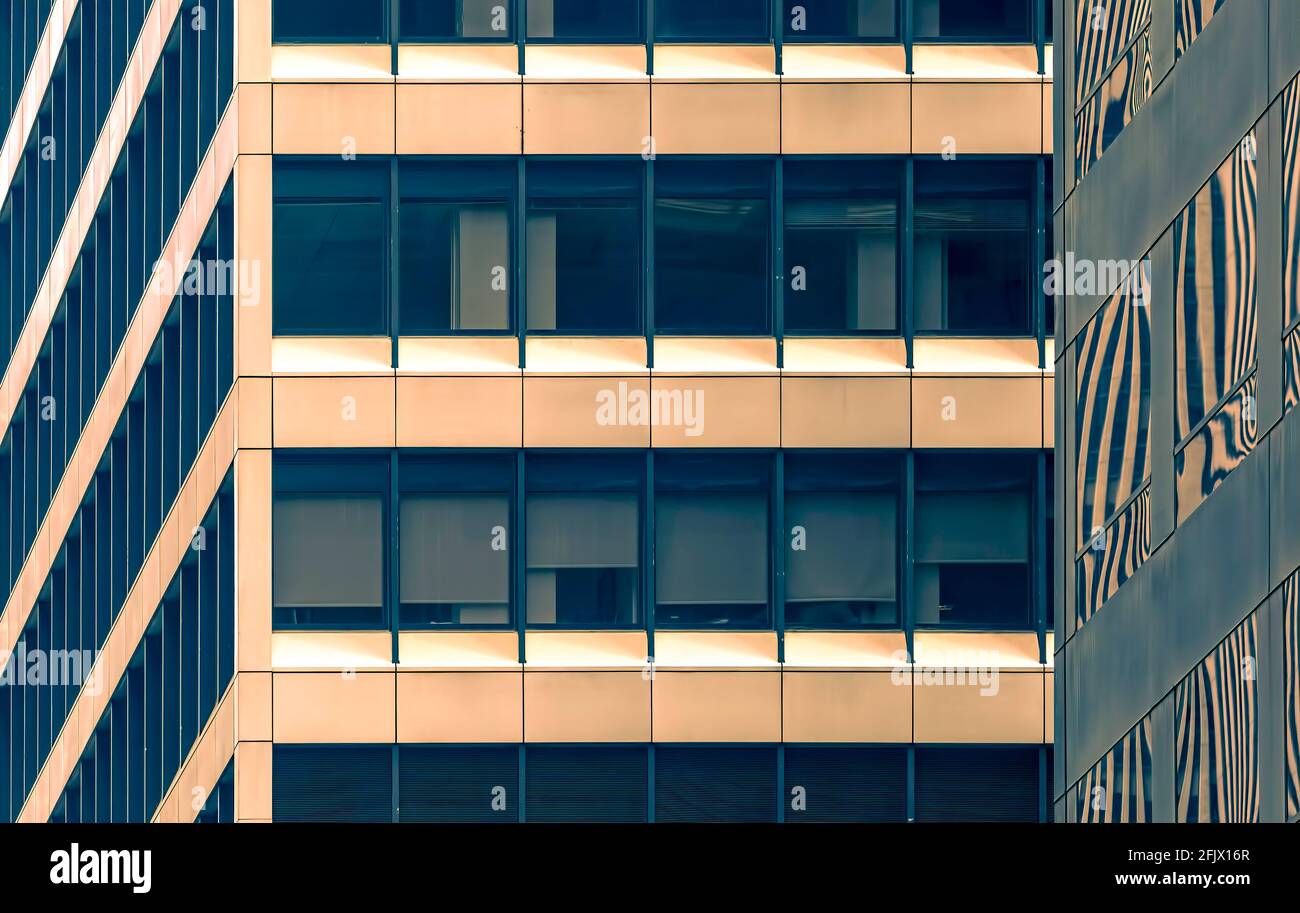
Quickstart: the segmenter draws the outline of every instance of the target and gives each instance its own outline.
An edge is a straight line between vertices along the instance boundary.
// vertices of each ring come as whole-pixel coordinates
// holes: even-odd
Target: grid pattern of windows
[[[904,746],[634,745],[278,745],[274,746],[272,782],[275,821],[499,823],[528,822],[901,822],[911,820],[1044,821],[1047,804],[1039,774],[1047,747],[984,747],[914,748]]]
[[[497,334],[640,335],[905,335],[914,324],[916,334],[1035,336],[1046,304],[1035,263],[1041,241],[1046,172],[1031,160],[958,162],[900,159],[698,158],[556,160],[369,158],[353,161],[277,157],[274,166],[274,329],[277,335],[493,335]],[[904,283],[899,266],[911,259],[914,274]],[[391,275],[396,275],[396,298],[389,296]]]
[[[274,466],[273,559],[274,622],[277,628],[368,629],[505,628],[522,621],[529,628],[608,629],[813,629],[941,627],[953,630],[1035,630],[1035,569],[1047,563],[1035,550],[1031,529],[1044,522],[1046,507],[1034,494],[1040,477],[1049,485],[1047,467],[1036,454],[837,452],[629,452],[551,451],[422,454],[405,450],[381,452],[277,452]],[[915,586],[909,601],[900,583],[910,574]],[[910,563],[901,544],[907,534],[914,544]],[[654,543],[652,565],[645,544]]]

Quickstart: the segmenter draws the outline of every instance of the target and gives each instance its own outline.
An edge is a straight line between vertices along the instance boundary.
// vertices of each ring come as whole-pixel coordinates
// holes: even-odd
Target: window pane
[[[787,457],[785,516],[788,545],[786,575],[786,624],[798,627],[838,627],[868,625],[897,625],[897,491],[898,465],[895,458],[867,459],[817,455],[791,454]]]
[[[401,623],[403,628],[451,624],[495,625],[509,623],[509,554],[507,545],[510,499],[505,493],[466,492],[416,493],[403,493],[400,510],[400,581]]]
[[[400,266],[401,316],[402,334],[431,334],[462,330],[509,330],[510,323],[508,285],[509,220],[506,205],[489,203],[446,203],[403,201],[400,211],[401,255]]]
[[[914,34],[918,40],[935,40],[1028,42],[1032,40],[1029,0],[930,0],[914,0]]]
[[[1021,164],[969,164],[946,162],[923,162],[916,164],[915,241],[915,302],[917,331],[963,333],[1026,334],[1030,332],[1028,283],[1030,242],[1028,190],[1032,172]]]
[[[766,42],[770,34],[768,16],[769,0],[728,0],[724,3],[704,2],[700,0],[656,0],[654,11],[656,39],[663,41],[741,41]]]
[[[298,42],[361,43],[386,41],[388,0],[273,0],[274,42]]]
[[[897,221],[897,168],[867,164],[829,165],[819,162],[792,162],[786,165],[785,182],[785,318],[787,331],[836,333],[855,331],[895,332],[897,328],[896,277]]]
[[[282,492],[276,495],[273,513],[273,586],[275,621],[278,626],[306,625],[381,626],[383,621],[384,558],[383,503],[381,495],[369,493]]]
[[[787,41],[828,41],[861,38],[866,39],[893,39],[897,37],[896,11],[898,0],[783,0],[785,13],[784,34]]]
[[[641,39],[643,32],[643,13],[641,0],[527,0],[527,35],[529,39],[556,39],[574,41],[635,41]]]
[[[530,205],[526,224],[528,329],[579,333],[636,334],[640,332],[641,242],[640,168],[636,165],[613,164],[530,164],[527,181]]]
[[[478,41],[511,39],[512,4],[515,0],[401,0],[400,15],[400,38],[404,42],[469,40]]]
[[[274,268],[273,272],[274,332],[283,335],[377,335],[387,333],[386,252],[387,198],[383,191],[387,170],[363,162],[334,165],[288,163],[276,166],[273,217]]]
[[[955,456],[922,454],[917,456],[915,508],[916,555],[914,573],[917,624],[975,628],[1023,629],[1031,625],[1030,566],[1030,542],[1032,461],[1018,457]]]
[[[663,458],[656,461],[656,624],[668,627],[700,627],[713,626],[764,627],[768,626],[768,498],[764,482],[766,465],[731,457],[700,460]],[[729,480],[726,476],[730,464],[737,474]]]
[[[725,166],[693,162],[661,163],[656,170],[655,252],[655,323],[659,333],[766,333],[768,326],[768,241],[770,225],[768,171],[767,164],[731,163]]]

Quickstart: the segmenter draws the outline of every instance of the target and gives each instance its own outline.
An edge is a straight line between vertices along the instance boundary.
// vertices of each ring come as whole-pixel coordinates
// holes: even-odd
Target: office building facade
[[[1047,821],[1053,813],[1053,498],[1054,311],[1039,270],[1051,243],[1052,4],[1038,0],[727,0],[424,0],[156,0],[152,2],[10,3],[10,121],[1,158],[0,273],[9,317],[0,456],[8,594],[0,624],[0,782],[7,821]]]
[[[1055,613],[1057,728],[1055,818],[1072,821],[1254,822],[1297,818],[1297,587],[1300,547],[1295,522],[1297,359],[1297,213],[1300,209],[1300,7],[1291,2],[1149,2],[1067,3],[1055,79],[1058,162],[1054,187],[1056,257],[1074,264],[1058,301],[1056,516],[1061,518]]]

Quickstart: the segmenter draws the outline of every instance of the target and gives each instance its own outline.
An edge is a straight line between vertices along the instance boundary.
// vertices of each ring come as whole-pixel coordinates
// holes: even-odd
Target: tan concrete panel
[[[534,377],[523,379],[523,438],[525,447],[647,447],[651,439],[650,380],[646,377]]]
[[[296,374],[313,375],[339,373],[355,375],[388,374],[392,366],[392,343],[389,337],[310,337],[291,336],[272,338],[272,371],[277,374]]]
[[[272,744],[268,742],[239,742],[236,747],[234,756],[235,804],[235,821],[270,821],[272,817]]]
[[[783,447],[908,447],[910,443],[910,381],[904,377],[783,377],[781,383],[781,439]]]
[[[237,392],[238,400],[237,433],[238,445],[241,449],[260,448],[270,448],[272,443],[272,383],[269,377],[249,377],[238,380]]]
[[[639,154],[645,149],[650,130],[650,84],[558,84],[542,83],[524,85],[524,153],[529,154]]]
[[[521,88],[519,84],[400,84],[396,90],[396,141],[398,154],[519,154],[521,150]]]
[[[958,681],[961,674],[917,667],[914,671],[915,740],[919,742],[1012,743],[1042,743],[1044,721],[1044,693],[1043,674],[1034,672],[1003,672],[984,684],[972,680],[990,670],[966,670],[964,683]],[[952,683],[945,677],[951,675]]]
[[[272,741],[272,675],[266,672],[245,672],[238,674],[236,696],[236,731],[235,736],[238,741]]]
[[[647,343],[645,337],[575,337],[533,336],[526,338],[526,372],[532,374],[546,373],[580,375],[602,374],[625,375],[647,372]]]
[[[321,45],[273,45],[271,53],[272,78],[277,82],[320,81],[340,82],[365,80],[391,82],[391,48],[386,44],[327,44]]]
[[[268,670],[271,665],[271,609],[272,593],[270,552],[272,511],[271,451],[267,450],[243,450],[235,459],[236,539],[238,574],[236,598],[237,630],[236,669],[241,670]]]
[[[275,673],[273,682],[274,726],[274,741],[295,743],[392,742],[395,737],[395,674],[391,672],[357,672]]]
[[[272,664],[276,669],[359,669],[392,667],[392,640],[390,631],[338,631],[288,630],[273,632],[271,636]]]
[[[398,47],[398,80],[420,80],[444,83],[461,81],[479,83],[498,81],[519,82],[518,47],[514,44],[451,44],[426,45],[403,44]]]
[[[896,672],[867,672],[813,671],[785,672],[783,682],[783,737],[788,742],[910,742],[912,737],[912,692],[910,671],[901,669]]]
[[[1054,376],[1047,374],[1044,378],[1043,395],[1043,447],[1049,449],[1054,447],[1054,408],[1055,404],[1054,381]]]
[[[1041,153],[1042,125],[1041,82],[1009,83],[918,83],[912,86],[912,151],[917,154],[933,153],[984,154]]]
[[[272,156],[240,155],[235,167],[235,251],[238,262],[249,264],[250,274],[260,278],[253,289],[243,290],[235,311],[236,348],[235,353],[236,373],[241,376],[270,374],[271,368],[272,306]]]
[[[1042,376],[995,378],[919,377],[913,378],[912,399],[912,434],[914,447],[999,447],[1038,448],[1042,446]]]
[[[273,439],[276,447],[393,447],[395,442],[395,379],[370,377],[276,377],[273,382]]]
[[[275,154],[393,154],[395,147],[395,107],[394,86],[365,84],[276,84],[273,88],[274,119],[273,142]]]
[[[657,671],[653,681],[653,739],[658,742],[776,742],[781,740],[781,675],[780,671],[674,672]]]
[[[654,376],[651,381],[652,412],[658,402],[658,423],[651,426],[651,440],[654,447],[775,447],[780,445],[780,379],[774,376],[756,377],[674,377]]]
[[[780,86],[773,84],[740,85],[736,84],[656,83],[652,88],[652,130],[657,154],[774,154],[780,151]]]
[[[1044,85],[1042,94],[1043,98],[1042,107],[1042,152],[1046,155],[1052,155],[1054,147],[1053,119],[1053,94],[1050,79]],[[1051,72],[1049,63],[1047,72]]]
[[[402,742],[476,743],[493,742],[520,742],[523,731],[523,689],[520,672],[404,672],[397,675],[397,737]]]
[[[781,147],[785,154],[829,154],[910,153],[911,86],[906,83],[785,83],[781,91]]]
[[[238,86],[238,142],[237,146],[239,154],[272,154],[272,93],[270,85],[262,83],[251,83]]]
[[[237,40],[235,44],[235,70],[239,82],[265,82],[271,79],[272,15],[271,10],[272,0],[240,0],[236,20]]]
[[[525,742],[647,742],[651,735],[651,684],[649,675],[640,671],[614,672],[607,671],[591,672],[529,671],[524,674]]]
[[[1048,671],[1044,676],[1044,723],[1043,742],[1049,744],[1053,742],[1054,738],[1054,672]]]
[[[590,83],[622,81],[648,82],[645,45],[614,45],[582,44],[571,45],[527,43],[525,47],[525,79],[544,81],[570,81]]]
[[[478,447],[519,447],[522,439],[523,403],[522,383],[520,377],[404,377],[397,378],[397,446]]]

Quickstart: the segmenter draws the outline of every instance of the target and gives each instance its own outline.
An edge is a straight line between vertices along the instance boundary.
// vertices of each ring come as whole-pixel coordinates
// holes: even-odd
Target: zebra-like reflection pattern
[[[1205,28],[1217,10],[1225,4],[1228,0],[1174,0],[1175,16],[1175,61],[1182,56]]]
[[[1288,821],[1300,814],[1300,572],[1296,572],[1284,581],[1282,588],[1283,614],[1283,640],[1286,755],[1285,759],[1286,803]]]
[[[1253,450],[1257,442],[1257,401],[1256,378],[1253,374],[1197,432],[1175,456],[1177,522],[1182,523],[1226,478]]]
[[[1284,396],[1283,414],[1287,414],[1300,401],[1300,327],[1286,336],[1283,342]]]
[[[1076,348],[1076,434],[1078,461],[1076,468],[1076,508],[1079,519],[1074,546],[1075,552],[1084,547],[1150,474],[1150,430],[1151,348],[1148,276],[1144,270],[1137,270],[1143,286],[1133,288],[1125,281],[1083,330]]]
[[[1174,224],[1175,347],[1176,383],[1175,442],[1182,442],[1215,407],[1252,370],[1255,358],[1257,325],[1256,236],[1257,191],[1255,146],[1253,130],[1176,218]]]
[[[1151,779],[1152,767],[1151,738],[1152,722],[1148,715],[1131,730],[1096,764],[1080,779],[1076,793],[1076,820],[1081,823],[1144,823],[1152,819],[1152,798]]]
[[[1075,119],[1076,165],[1076,180],[1082,180],[1094,164],[1125,128],[1150,96],[1154,86],[1149,35],[1148,31],[1138,39],[1085,104],[1080,107]]]
[[[1212,822],[1245,823],[1259,820],[1257,654],[1257,618],[1253,613],[1175,688],[1175,820],[1182,822]]]
[[[1151,555],[1150,490],[1148,485],[1126,506],[1111,525],[1100,537],[1098,549],[1089,544],[1076,562],[1076,629],[1081,628]]]
[[[1076,3],[1075,82],[1075,102],[1076,108],[1090,95],[1109,66],[1119,57],[1132,41],[1149,23],[1151,16],[1151,0],[1113,0],[1107,3],[1091,3],[1080,0]]]
[[[1300,319],[1300,77],[1290,83],[1283,92],[1281,102],[1283,129],[1282,143],[1283,215],[1283,302],[1286,325],[1290,326]]]

